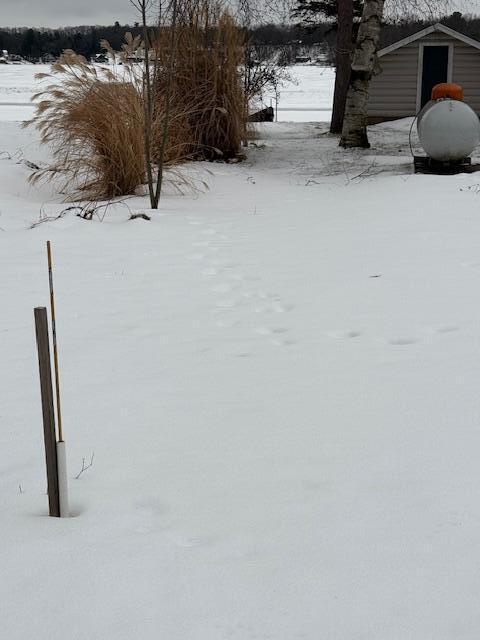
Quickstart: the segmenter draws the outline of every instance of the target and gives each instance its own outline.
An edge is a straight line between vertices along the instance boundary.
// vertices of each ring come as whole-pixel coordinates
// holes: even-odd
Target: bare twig
[[[23,149],[17,149],[13,154],[7,151],[0,151],[0,159],[14,161],[18,164],[23,164],[29,168],[36,171],[40,171],[40,166],[24,157]]]
[[[128,196],[121,199],[116,199],[103,203],[88,202],[84,204],[67,206],[57,215],[46,215],[43,204],[40,211],[39,220],[31,224],[30,229],[36,228],[36,227],[45,222],[49,222],[61,219],[70,212],[76,212],[76,216],[89,221],[96,217],[97,217],[100,222],[103,222],[110,207],[117,204],[126,207],[131,214],[132,212],[130,207],[125,201],[135,196]]]
[[[46,214],[44,208],[43,204],[40,209],[39,220],[35,222],[30,225],[29,229],[33,229],[45,222],[58,220],[62,218],[66,215],[68,211],[78,207],[68,207],[60,212],[59,214],[55,215],[50,215],[50,216]]]
[[[368,177],[372,175],[377,175],[377,173],[381,172],[381,170],[374,173],[372,173],[372,170],[376,168],[377,164],[375,160],[373,160],[368,166],[359,173],[355,175],[350,177],[351,181]]]
[[[94,452],[92,452],[91,456],[90,461],[87,465],[85,462],[86,460],[84,457],[82,460],[82,466],[79,472],[75,477],[75,479],[79,479],[80,476],[89,468],[93,466],[94,456]]]

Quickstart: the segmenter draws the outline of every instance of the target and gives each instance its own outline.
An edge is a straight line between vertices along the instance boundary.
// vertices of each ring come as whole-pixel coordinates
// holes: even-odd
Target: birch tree
[[[350,86],[347,95],[340,146],[347,147],[360,147],[365,148],[369,147],[367,132],[367,111],[370,81],[373,75],[380,37],[381,25],[384,12],[385,0],[365,0],[364,7],[351,68]]]
[[[347,96],[340,146],[347,148],[354,147],[369,148],[367,129],[367,112],[370,82],[375,72],[377,55],[380,40],[381,26],[386,8],[386,0],[364,0],[364,7],[351,68],[351,75],[350,84]],[[404,13],[413,12],[427,14],[431,18],[442,9],[446,9],[450,4],[450,0],[400,0],[396,2],[390,0],[392,13],[398,16]]]

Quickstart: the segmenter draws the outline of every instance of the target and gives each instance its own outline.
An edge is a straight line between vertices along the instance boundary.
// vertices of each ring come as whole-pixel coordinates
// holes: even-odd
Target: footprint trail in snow
[[[256,339],[277,347],[287,347],[297,344],[297,340],[292,337],[290,327],[269,322],[256,324],[255,320],[257,315],[270,320],[277,315],[288,314],[295,306],[281,299],[280,295],[250,288],[254,283],[261,281],[260,276],[245,274],[239,271],[240,264],[228,258],[220,257],[222,251],[229,251],[229,236],[218,230],[204,219],[188,218],[188,223],[199,228],[200,238],[191,243],[193,252],[185,257],[190,263],[200,267],[199,272],[208,282],[210,292],[218,296],[212,309],[212,314],[217,317],[215,324],[218,328],[227,329],[243,326],[246,340]],[[230,354],[237,357],[246,357],[251,354],[241,349]]]

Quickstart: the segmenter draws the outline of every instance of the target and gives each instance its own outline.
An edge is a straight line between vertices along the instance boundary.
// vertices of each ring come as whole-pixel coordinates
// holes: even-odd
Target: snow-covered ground
[[[188,171],[209,181],[209,191],[183,196],[167,195],[151,221],[129,221],[125,204],[110,208],[103,222],[82,220],[72,214],[28,228],[42,216],[55,216],[64,206],[50,187],[29,187],[23,157],[37,162],[46,156],[34,133],[13,122],[0,122],[0,201],[0,370],[1,636],[13,640],[294,640],[477,639],[479,626],[480,556],[480,405],[479,392],[480,180],[475,174],[444,177],[413,175],[408,147],[409,120],[371,128],[372,148],[369,152],[341,152],[323,123],[278,123],[262,126],[244,164],[194,164]],[[69,519],[48,519],[33,307],[48,304],[45,240],[53,241],[64,416],[73,517]],[[133,212],[147,206],[140,197],[126,202]],[[75,479],[83,464],[94,453],[93,466]]]

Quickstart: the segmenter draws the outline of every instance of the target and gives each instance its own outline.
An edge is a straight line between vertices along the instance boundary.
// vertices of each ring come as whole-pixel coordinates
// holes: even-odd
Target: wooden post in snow
[[[36,307],[34,311],[40,379],[45,449],[49,506],[49,516],[60,517],[59,491],[55,425],[54,401],[52,383],[48,325],[46,307]]]

